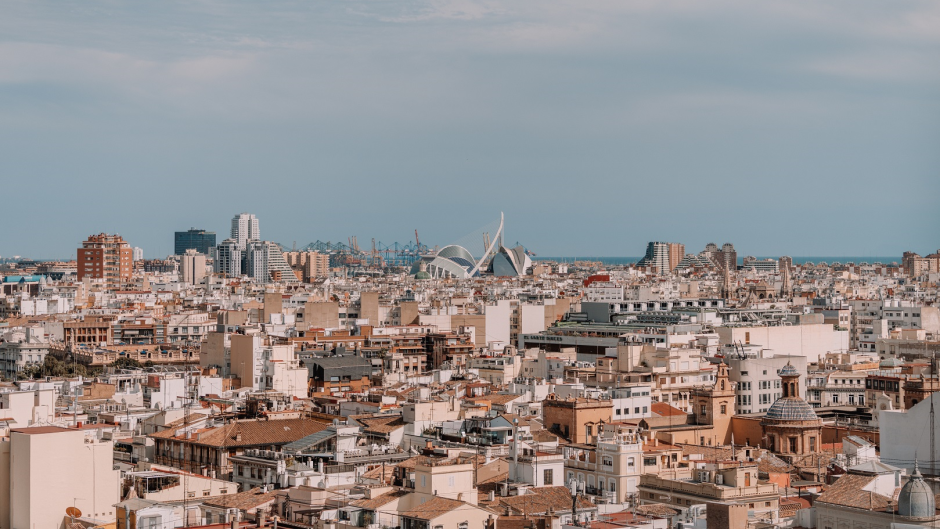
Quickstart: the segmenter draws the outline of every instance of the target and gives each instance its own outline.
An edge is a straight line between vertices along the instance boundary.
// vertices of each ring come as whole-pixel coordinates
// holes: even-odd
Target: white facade
[[[5,379],[15,380],[18,373],[28,366],[37,366],[42,364],[49,349],[50,344],[44,335],[44,330],[42,326],[36,325],[34,326],[15,328],[3,334],[0,344],[0,372]]]
[[[726,354],[725,361],[729,366],[729,379],[734,383],[736,396],[735,407],[735,414],[745,414],[766,412],[770,407],[782,395],[781,381],[776,372],[783,368],[787,363],[791,363],[800,373],[806,373],[807,357],[786,355],[764,357],[765,350],[758,353],[735,356]]]
[[[806,357],[807,363],[815,363],[827,353],[849,350],[849,332],[836,330],[829,324],[805,323],[798,325],[755,326],[724,326],[715,328],[721,344],[756,344],[768,349]]]
[[[920,471],[927,475],[940,475],[940,461],[930,461],[931,453],[935,453],[937,447],[931,447],[931,439],[940,445],[940,420],[936,420],[936,413],[940,411],[940,392],[935,392],[921,402],[906,410],[884,410],[878,411],[879,436],[882,462],[897,467],[907,469],[909,474],[913,472],[915,458],[919,463]],[[929,427],[931,423],[931,402],[935,410],[935,430],[932,436]]]
[[[215,250],[214,271],[231,278],[237,278],[242,276],[242,250],[238,245],[237,241],[233,239],[227,239],[219,243]]]
[[[237,242],[239,248],[244,248],[249,241],[260,241],[260,236],[259,221],[255,215],[247,213],[242,213],[237,215],[232,219],[231,226],[231,238]]]
[[[612,420],[616,421],[621,420],[626,420],[639,419],[651,416],[651,394],[652,388],[648,385],[640,385],[630,387],[614,388],[609,391],[609,395],[613,405]]]

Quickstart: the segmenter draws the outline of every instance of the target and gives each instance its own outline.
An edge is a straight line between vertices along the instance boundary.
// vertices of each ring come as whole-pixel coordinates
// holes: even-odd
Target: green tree
[[[141,363],[137,360],[126,357],[122,357],[117,360],[111,363],[110,366],[111,367],[122,369],[139,369],[143,367]]]

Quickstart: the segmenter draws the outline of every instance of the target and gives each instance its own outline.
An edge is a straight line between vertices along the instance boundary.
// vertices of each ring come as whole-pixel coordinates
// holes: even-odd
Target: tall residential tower
[[[242,213],[237,215],[232,219],[231,228],[231,239],[235,240],[240,249],[244,249],[250,241],[261,241],[258,218],[255,215],[247,213]]]

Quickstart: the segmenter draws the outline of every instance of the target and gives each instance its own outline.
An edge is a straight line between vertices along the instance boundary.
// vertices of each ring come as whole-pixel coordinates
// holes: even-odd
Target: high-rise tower
[[[90,236],[77,251],[77,271],[79,280],[85,278],[104,279],[108,289],[117,289],[121,284],[130,280],[133,268],[133,250],[121,236],[102,233]]]
[[[241,213],[232,218],[231,229],[231,237],[238,245],[239,249],[245,249],[249,241],[260,241],[259,221],[255,215],[247,213]]]

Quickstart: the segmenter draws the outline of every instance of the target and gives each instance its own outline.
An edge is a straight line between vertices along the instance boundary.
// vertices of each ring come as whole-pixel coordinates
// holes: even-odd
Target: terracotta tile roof
[[[191,438],[187,439],[185,434],[176,436],[177,429],[170,429],[152,434],[148,437],[159,439],[172,439],[186,443],[223,448],[247,447],[261,445],[283,445],[324,430],[329,426],[325,424],[311,419],[284,419],[282,420],[255,420],[235,421],[220,427],[199,429],[195,431]]]
[[[734,454],[733,450],[729,447],[702,446],[698,445],[681,444],[679,445],[682,449],[683,453],[689,455],[693,454],[698,455],[702,455],[704,460],[713,461],[719,460],[723,461],[732,459]]]
[[[498,497],[498,505],[502,507],[508,507],[513,511],[520,514],[534,514],[545,513],[551,510],[557,512],[571,511],[572,502],[571,494],[568,488],[563,486],[530,488],[525,495],[502,497]],[[578,509],[591,509],[597,507],[592,502],[583,497],[579,497]]]
[[[640,505],[636,507],[636,513],[651,516],[670,517],[675,516],[680,512],[664,504],[656,503],[651,504]]]
[[[272,490],[266,493],[260,488],[255,488],[248,491],[229,495],[218,496],[201,502],[206,505],[223,508],[235,508],[244,511],[256,508],[265,504],[274,501],[278,491]]]
[[[862,489],[870,484],[875,477],[871,476],[852,474],[845,474],[817,498],[817,502],[869,510],[885,511],[888,506],[890,498],[879,494],[866,492]]]
[[[356,421],[363,425],[363,432],[368,433],[374,433],[385,434],[404,427],[406,423],[400,415],[391,415],[393,416],[370,417],[357,416]]]
[[[795,516],[798,511],[805,508],[809,508],[810,506],[808,501],[804,499],[790,498],[780,498],[779,505],[779,517],[788,517]]]
[[[548,430],[544,429],[541,429],[530,432],[534,440],[534,441],[542,443],[561,442],[564,440],[560,436]]]
[[[424,503],[419,505],[408,511],[401,513],[401,516],[424,520],[432,520],[438,517],[454,510],[466,504],[460,501],[442,497],[436,497]]]
[[[687,413],[672,406],[666,403],[658,402],[653,402],[651,405],[651,411],[657,415],[666,417],[667,416],[687,416]]]
[[[386,505],[402,497],[407,496],[410,492],[403,490],[393,490],[370,499],[362,499],[351,502],[352,505],[365,509],[374,510]]]
[[[496,405],[504,405],[517,399],[521,398],[521,395],[507,394],[492,394],[484,396],[472,398],[473,401],[487,400]]]
[[[362,475],[362,478],[367,479],[373,479],[385,484],[389,484],[394,476],[395,465],[383,465],[385,466],[380,466],[368,471]]]
[[[758,467],[758,471],[761,473],[789,473],[793,471],[794,467],[778,457],[771,453],[766,452],[757,459]]]

